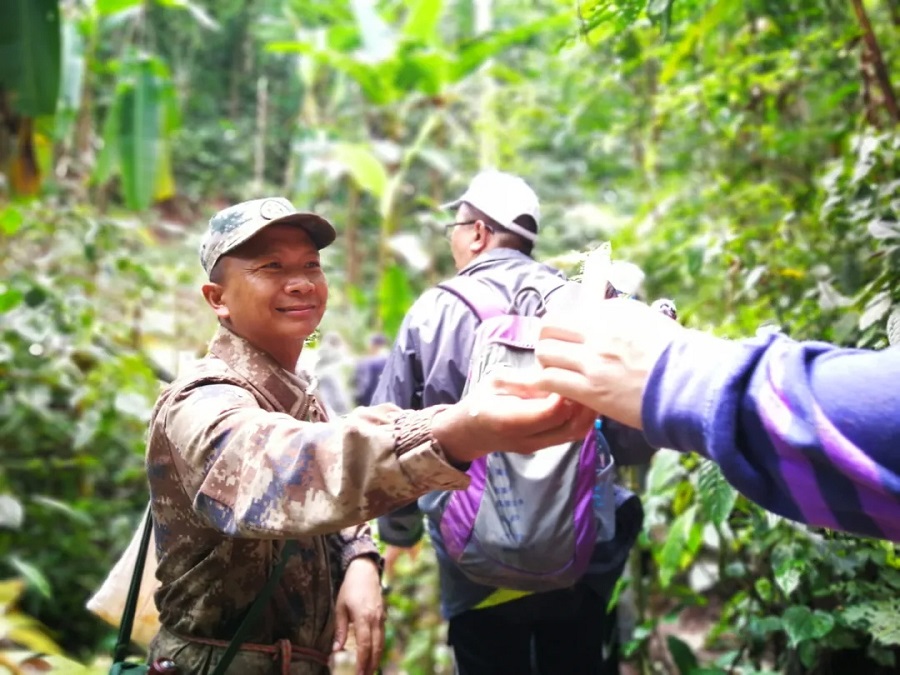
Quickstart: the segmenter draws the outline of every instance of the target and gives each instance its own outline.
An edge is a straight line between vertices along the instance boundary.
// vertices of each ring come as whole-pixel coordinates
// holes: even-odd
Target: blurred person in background
[[[354,367],[353,380],[353,391],[355,406],[366,406],[370,405],[380,377],[386,364],[389,352],[387,337],[381,332],[370,335],[368,342],[368,353],[358,359]]]

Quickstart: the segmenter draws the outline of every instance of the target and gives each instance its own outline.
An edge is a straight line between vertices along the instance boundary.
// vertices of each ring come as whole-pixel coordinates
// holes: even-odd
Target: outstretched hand
[[[543,320],[535,355],[543,368],[524,371],[505,370],[496,378],[496,386],[508,393],[524,397],[545,395],[552,392],[634,428],[641,429],[642,399],[650,373],[663,351],[684,328],[663,314],[641,303],[626,299],[605,299],[596,301],[589,307],[580,307],[578,312],[551,314]]]
[[[498,376],[491,376],[458,403],[437,414],[432,425],[434,435],[451,459],[465,463],[495,450],[526,454],[551,446],[580,439],[587,433],[595,416],[592,411],[579,404],[555,394],[531,392],[528,397],[521,397],[502,386],[498,386]]]

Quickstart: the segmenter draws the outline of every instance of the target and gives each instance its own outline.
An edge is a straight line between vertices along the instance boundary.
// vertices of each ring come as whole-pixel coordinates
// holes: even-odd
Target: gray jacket
[[[479,320],[468,306],[454,294],[440,288],[432,288],[425,292],[413,305],[405,317],[372,400],[372,404],[391,402],[403,408],[417,409],[438,404],[451,404],[460,400],[465,384]],[[563,273],[513,249],[495,249],[480,256],[458,273],[479,278],[496,289],[498,298],[511,302],[517,291],[526,286],[532,286],[545,296],[567,280]],[[621,572],[642,521],[642,509],[638,499],[626,491],[617,489],[617,535],[613,541],[598,546],[585,581],[604,596],[608,595]],[[470,582],[447,556],[437,524],[429,520],[429,532],[436,552],[440,570],[442,615],[448,618],[473,608],[497,589]],[[407,547],[416,543],[423,534],[423,517],[416,502],[405,508],[378,519],[379,536],[389,544]],[[642,453],[647,446],[640,432],[619,427],[610,439],[610,444],[639,448]]]

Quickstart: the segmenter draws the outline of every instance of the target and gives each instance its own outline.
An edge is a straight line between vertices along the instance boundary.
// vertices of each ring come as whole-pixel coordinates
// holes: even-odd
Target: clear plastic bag
[[[136,530],[129,544],[100,587],[87,602],[87,609],[111,625],[119,627],[140,548],[143,520]],[[160,585],[156,577],[157,562],[155,540],[151,532],[136,609],[132,635],[132,640],[137,644],[147,647],[159,628],[159,616],[154,601],[154,595]]]

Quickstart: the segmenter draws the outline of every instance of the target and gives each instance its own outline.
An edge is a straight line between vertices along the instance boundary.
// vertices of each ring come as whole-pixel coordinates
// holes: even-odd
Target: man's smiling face
[[[219,259],[211,277],[210,292],[203,291],[220,320],[232,330],[256,346],[278,358],[288,344],[302,344],[316,329],[321,321],[327,304],[328,284],[321,267],[319,251],[307,234],[297,225],[275,224],[265,228],[239,247]]]

